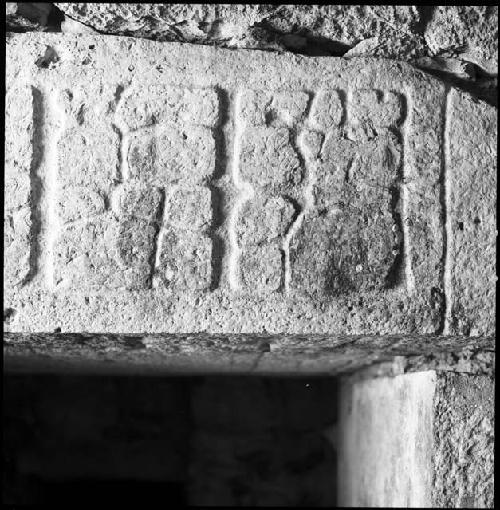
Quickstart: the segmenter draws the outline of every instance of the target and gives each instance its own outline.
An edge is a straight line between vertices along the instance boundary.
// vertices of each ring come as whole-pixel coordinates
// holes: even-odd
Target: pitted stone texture
[[[154,240],[156,229],[151,223],[138,219],[126,220],[119,222],[109,215],[105,215],[99,219],[68,226],[62,233],[55,244],[54,251],[54,277],[56,286],[69,290],[101,291],[108,288],[121,289],[135,289],[148,288],[151,284],[151,270],[149,261],[153,254]]]
[[[240,249],[241,279],[244,288],[266,293],[284,289],[286,276],[286,237],[296,220],[303,198],[306,172],[297,143],[297,132],[304,121],[310,100],[310,94],[300,91],[292,92],[257,90],[244,90],[240,93],[236,120],[243,130],[237,141],[240,147],[237,165],[239,178],[252,189],[253,196],[246,201],[241,208],[237,227],[238,243]],[[236,187],[242,186],[235,180]]]
[[[28,144],[20,151],[7,142],[7,161],[23,156],[30,175],[31,261],[30,276],[21,288],[5,286],[5,307],[18,310],[10,330],[124,332],[303,332],[357,334],[435,333],[443,330],[447,303],[444,294],[456,263],[447,250],[453,241],[446,233],[448,177],[461,172],[448,132],[458,111],[449,106],[444,85],[402,63],[376,60],[321,59],[161,43],[129,38],[110,38],[91,35],[17,34],[10,37],[7,55],[7,89],[30,86],[36,110],[29,130],[23,118],[11,121],[13,144]],[[469,333],[482,334],[484,299],[492,285],[477,272],[468,297],[467,315],[479,325]],[[473,127],[483,122],[484,148],[497,136],[488,106],[471,107],[465,132],[476,144]],[[27,187],[8,180],[8,199],[25,203]],[[19,271],[22,259],[15,254],[6,259],[7,271]],[[40,134],[32,150],[27,134],[31,129]],[[484,231],[483,247],[493,246],[490,229]],[[483,260],[478,252],[471,250],[470,265]],[[469,200],[482,199],[479,182]],[[490,169],[476,178],[491,184]],[[474,245],[468,232],[460,243]],[[15,107],[15,93],[6,106]]]
[[[452,90],[449,99],[449,162],[447,187],[449,187],[449,243],[450,273],[449,277],[450,295],[449,312],[451,333],[477,336],[495,332],[496,276],[496,246],[497,232],[496,215],[497,191],[497,112],[463,94]],[[466,138],[463,133],[470,133]]]
[[[219,44],[226,47],[273,49],[299,49],[306,44],[308,38],[325,40],[334,46],[348,47],[366,39],[376,39],[377,43],[366,55],[393,57],[409,57],[422,54],[425,49],[424,40],[419,32],[420,14],[416,6],[391,6],[281,5],[263,4],[259,5],[203,4],[182,5],[168,4],[107,4],[57,3],[56,5],[69,16],[102,32],[151,38],[156,40]],[[329,54],[327,48],[323,54]]]
[[[113,132],[99,132],[87,131],[70,128],[63,133],[58,142],[57,150],[59,155],[57,176],[58,190],[57,211],[63,224],[77,220],[87,220],[105,212],[115,177],[117,159],[113,157],[113,145],[117,149],[117,141]]]
[[[293,127],[299,121],[304,117],[309,100],[309,95],[304,92],[280,92],[273,94],[268,91],[262,90],[245,90],[241,93],[239,118],[244,125],[251,126]]]
[[[356,94],[349,108],[349,123],[340,130],[336,128],[328,130],[324,136],[322,147],[318,152],[315,140],[308,135],[304,140],[310,165],[315,166],[315,181],[312,187],[314,206],[312,213],[304,221],[304,229],[293,239],[291,251],[292,283],[312,295],[325,293],[337,296],[355,291],[367,291],[397,285],[397,274],[401,271],[402,235],[399,213],[394,207],[394,194],[398,192],[398,181],[401,177],[402,145],[399,137],[384,127],[395,125],[395,118],[401,117],[401,108],[394,114],[392,101],[384,110],[377,101],[378,91],[363,91]],[[375,98],[370,107],[367,98]]]
[[[161,86],[152,84],[145,93],[144,89],[133,89],[128,92],[125,99],[120,104],[118,111],[119,118],[125,123],[129,130],[135,130],[142,127],[169,122],[173,124],[180,122],[185,122],[189,124],[199,124],[205,126],[212,127],[217,124],[219,113],[218,98],[217,91],[213,89],[199,89],[193,90],[177,87]]]
[[[339,503],[344,506],[387,507],[494,508],[494,378],[490,377],[429,370],[416,373],[359,380],[356,375],[343,378],[340,387],[339,462],[338,469]]]
[[[437,381],[434,403],[434,445],[433,466],[434,477],[432,490],[433,494],[433,506],[441,508],[494,508],[494,453],[495,389],[495,379],[491,377],[447,373],[440,375]]]
[[[160,206],[156,214],[160,228],[153,238],[153,250],[149,257],[153,278],[150,284],[155,287],[202,290],[211,286],[212,252],[211,228],[212,224],[212,193],[208,186],[215,169],[215,141],[212,130],[218,125],[220,113],[218,91],[214,88],[189,88],[158,85],[128,90],[117,108],[116,121],[122,128],[124,135],[129,138],[124,150],[126,162],[121,178],[144,185],[143,207],[151,201],[147,194],[147,188],[161,192]]]
[[[253,187],[268,187],[271,193],[278,188],[291,189],[302,182],[302,174],[298,157],[290,142],[291,133],[288,129],[272,128],[256,128],[247,130],[242,140],[240,167],[241,177]]]
[[[257,289],[265,292],[278,290],[283,282],[282,251],[282,240],[293,222],[295,211],[293,204],[280,196],[272,196],[268,199],[248,201],[243,207],[238,228],[239,245],[242,250],[241,261],[241,267],[243,284],[246,288]]]
[[[6,333],[4,337],[4,372],[9,373],[65,372],[82,373],[181,375],[233,374],[248,375],[324,375],[330,378],[343,374],[352,374],[356,380],[428,370],[493,376],[495,372],[495,337],[437,336],[433,335],[359,336],[308,334],[277,335],[261,334],[214,334],[200,333],[190,334],[30,333]],[[12,321],[15,311],[11,309],[4,312],[4,326]],[[97,300],[96,295],[81,300]]]
[[[391,58],[407,61],[496,106],[496,77],[498,66],[498,8],[494,6],[437,6],[339,5],[271,5],[192,4],[188,5],[162,4],[101,4],[61,3],[56,5],[67,14],[62,30],[77,31],[97,29],[107,34],[129,35],[163,41],[173,41],[215,45],[233,48],[255,48],[270,51],[285,51],[314,56],[372,57]],[[81,25],[74,28],[70,24]]]
[[[54,244],[54,286],[69,289],[97,290],[106,288],[135,290],[152,288],[156,278],[160,278],[163,285],[171,285],[175,280],[186,286],[198,283],[191,278],[175,276],[183,269],[198,276],[206,287],[210,284],[210,239],[199,242],[199,235],[208,236],[211,223],[211,191],[204,186],[214,169],[214,140],[210,130],[197,124],[213,125],[218,120],[218,99],[215,90],[192,90],[155,86],[148,89],[127,94],[117,110],[107,131],[90,131],[87,127],[90,121],[94,127],[99,125],[92,109],[79,88],[63,90],[58,99],[65,129],[58,141],[58,195],[57,212],[65,229]],[[112,116],[116,105],[108,105],[107,113]],[[190,234],[185,234],[186,224]]]
[[[463,60],[475,63],[489,73],[498,74],[498,6],[481,6],[438,6],[434,9],[432,17],[426,28],[425,39],[430,51],[431,55],[447,54],[453,56],[458,56]]]
[[[38,148],[34,146],[34,97],[32,89],[28,86],[8,84],[6,97],[5,162],[5,177],[4,256],[6,261],[17,261],[13,264],[7,263],[4,267],[4,285],[15,288],[23,284],[30,271],[30,255],[32,222],[31,217],[31,201],[32,186],[30,174],[31,166],[35,164],[38,156]]]
[[[201,127],[184,128],[180,129],[176,126],[169,126],[154,132],[142,132],[131,135],[130,147],[127,158],[131,177],[153,185],[199,184],[208,178],[214,170],[214,140],[209,130]]]
[[[227,47],[254,48],[278,50],[305,51],[309,44],[310,50],[325,55],[346,52],[345,56],[373,56],[411,60],[423,57],[440,55],[457,56],[464,61],[473,62],[492,74],[498,71],[498,8],[494,6],[437,6],[433,8],[416,6],[294,5],[265,5],[196,4],[190,5],[160,4],[109,4],[56,3],[58,7],[68,15],[68,19],[74,19],[105,33],[137,36],[160,40],[217,44]]]

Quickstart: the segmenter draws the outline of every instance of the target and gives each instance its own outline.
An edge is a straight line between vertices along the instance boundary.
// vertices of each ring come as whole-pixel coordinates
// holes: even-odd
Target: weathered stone
[[[139,219],[125,219],[119,222],[108,214],[94,220],[67,226],[54,245],[54,287],[76,292],[101,291],[105,289],[135,289],[150,288],[152,284],[151,277],[150,259],[153,254],[154,239],[157,228],[150,222]]]
[[[388,507],[493,508],[494,418],[494,380],[489,377],[426,371],[413,374],[362,380],[344,379],[340,386],[340,417],[337,442],[339,458],[338,472],[339,504],[343,506]]]
[[[34,112],[36,96],[29,86],[9,84],[6,97],[5,162],[5,201],[4,224],[4,252],[6,260],[17,261],[13,264],[7,264],[4,268],[4,286],[15,289],[24,283],[30,272],[31,244],[33,226],[31,217],[32,193],[36,193],[35,184],[31,180],[31,169],[37,164],[39,155],[34,136]]]
[[[449,325],[449,332],[456,334],[473,335],[495,331],[496,277],[496,244],[497,232],[496,215],[497,193],[497,112],[457,91],[451,91],[448,99],[450,112],[448,132],[446,184],[448,215],[447,219],[448,253],[448,272],[446,276]],[[471,122],[474,118],[480,121]]]
[[[143,88],[131,89],[120,104],[118,111],[118,118],[131,130],[136,130],[143,127],[165,123],[177,124],[179,121],[211,127],[216,125],[219,115],[219,110],[217,92],[213,89],[199,89],[193,90],[184,88],[150,84],[147,90]]]
[[[431,489],[432,485],[433,419],[433,399],[437,373],[430,371],[412,374],[399,375],[393,378],[384,377],[351,383],[347,380],[342,383],[340,389],[340,419],[338,427],[338,502],[340,506],[357,507],[432,507]]]
[[[40,371],[79,372],[185,374],[198,374],[218,372],[240,374],[322,374],[332,376],[353,372],[359,380],[383,375],[390,376],[425,370],[449,371],[474,375],[495,375],[495,338],[489,337],[474,338],[462,337],[417,336],[413,335],[403,337],[375,336],[358,337],[323,335],[267,335],[153,334],[61,334],[5,333],[4,349],[5,371],[34,372]],[[4,315],[4,327],[16,319],[16,310],[11,309]],[[82,308],[97,300],[96,296],[81,298]]]
[[[293,216],[295,211],[292,203],[280,197],[272,197],[265,200],[250,200],[244,204],[241,213],[240,221],[238,225],[238,238],[241,245],[244,246],[251,244],[260,244],[282,238],[292,223]]]
[[[333,130],[326,134],[322,150],[310,164],[315,166],[317,172],[312,191],[316,208],[311,218],[304,220],[304,233],[292,241],[291,261],[292,265],[292,280],[311,294],[323,293],[337,295],[359,290],[367,291],[394,285],[392,273],[402,251],[400,229],[392,203],[400,168],[402,148],[400,142],[390,133],[381,131],[371,140],[361,143],[352,142],[341,133]],[[310,256],[313,255],[316,270],[310,271]],[[353,114],[356,123],[361,121]]]
[[[163,41],[174,41],[216,45],[234,48],[256,48],[271,51],[288,51],[313,56],[378,57],[405,60],[496,106],[498,58],[498,9],[494,6],[424,6],[284,5],[263,4],[259,5],[205,4],[182,5],[168,4],[96,4],[62,3],[56,5],[66,13],[61,30],[76,33],[91,30],[91,26],[105,33],[128,35]]]
[[[141,180],[131,179],[114,190],[115,196],[111,198],[115,202],[116,214],[123,217],[134,217],[150,221],[157,220],[163,198],[162,194],[159,188],[146,185]]]
[[[81,33],[95,33],[96,31],[92,28],[64,15],[64,19],[61,23],[61,32],[66,33],[76,34]]]
[[[211,287],[211,268],[212,250],[210,238],[198,232],[188,231],[183,227],[179,228],[167,226],[163,234],[162,245],[159,252],[159,259],[155,274],[158,279],[156,287],[174,288],[178,292],[194,292]]]
[[[198,4],[188,5],[162,4],[106,4],[56,3],[58,7],[67,14],[68,20],[75,19],[105,33],[140,36],[160,40],[218,44],[228,47],[255,47],[263,49],[287,49],[293,51],[313,51],[347,56],[374,56],[405,59],[446,54],[455,55],[465,61],[473,62],[489,72],[497,74],[498,64],[498,8],[494,6],[447,6],[425,7],[413,6],[295,5],[265,5]]]
[[[393,57],[408,57],[421,54],[426,48],[420,31],[421,15],[416,6],[392,6],[280,5],[265,4],[259,5],[205,4],[180,5],[170,4],[105,4],[57,3],[56,5],[70,17],[106,33],[140,36],[165,41],[181,41],[199,43],[214,43],[229,47],[254,47],[264,49],[285,49],[300,50],[311,39],[327,41],[332,47],[345,49],[362,41],[376,38],[377,43],[366,55]],[[329,54],[329,46],[323,41],[323,54]]]
[[[5,285],[5,307],[18,310],[10,330],[125,332],[309,332],[337,334],[423,334],[454,330],[457,321],[469,320],[471,336],[493,333],[488,305],[493,292],[490,269],[482,274],[478,269],[494,251],[495,235],[486,211],[495,201],[492,190],[495,168],[491,157],[496,134],[494,110],[444,87],[440,82],[402,63],[376,60],[319,59],[259,52],[226,50],[93,35],[15,34],[9,40],[7,55],[8,126],[6,159],[29,170],[30,181],[7,178],[9,202],[25,204],[29,186],[31,221],[29,276],[20,287]],[[483,223],[476,230],[453,231],[448,222],[471,209]],[[17,251],[6,258],[7,271],[17,274],[22,263]],[[31,86],[32,98],[17,111],[17,90]],[[475,165],[477,153],[484,164],[470,187],[468,167]],[[458,182],[470,189],[463,203],[455,206]],[[459,246],[467,247],[467,261],[456,254]],[[458,145],[454,129],[468,134]],[[14,226],[29,216],[23,215],[7,221]],[[459,297],[467,286],[466,305]],[[32,103],[34,113],[22,113]],[[36,131],[36,145],[28,136]],[[473,204],[487,203],[481,211]],[[481,245],[474,249],[480,232]]]
[[[450,373],[445,373],[438,376],[434,400],[434,418],[433,431],[434,441],[433,464],[433,506],[443,508],[494,508],[494,454],[495,384],[494,378]]]
[[[207,128],[195,128],[181,131],[176,127],[169,127],[157,133],[149,132],[134,133],[131,137],[128,158],[128,164],[131,177],[135,178],[143,182],[158,186],[161,183],[169,185],[186,184],[198,184],[209,178],[214,169],[213,167],[215,158],[213,137]]]
[[[433,10],[432,17],[426,27],[425,34],[425,40],[429,48],[431,55],[447,54],[451,56],[457,56],[465,61],[473,62],[489,73],[498,74],[498,6],[438,6]]]

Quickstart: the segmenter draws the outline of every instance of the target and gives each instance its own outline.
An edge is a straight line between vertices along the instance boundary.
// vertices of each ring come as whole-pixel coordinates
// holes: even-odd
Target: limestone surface
[[[168,375],[179,374],[202,375],[207,373],[305,375],[322,374],[330,376],[354,372],[360,380],[383,375],[394,375],[431,369],[476,375],[495,375],[495,337],[481,337],[476,338],[426,335],[395,336],[271,335],[230,335],[197,333],[193,334],[118,334],[62,333],[7,333],[4,340],[4,370],[8,373],[64,372],[77,373],[149,374]]]
[[[338,469],[339,503],[344,506],[387,507],[494,508],[494,378],[484,376],[430,371],[364,380],[344,379],[340,386],[340,416],[338,444],[339,463]]]
[[[498,6],[433,6],[291,5],[269,4],[252,5],[214,4],[156,4],[56,3],[57,7],[65,13],[68,20],[76,20],[103,33],[144,37],[157,40],[216,44],[228,47],[251,48],[313,52],[326,55],[363,56],[375,56],[408,60],[439,56],[457,57],[463,61],[473,63],[488,73],[498,74]]]
[[[495,331],[495,285],[484,285],[485,281],[496,282],[496,245],[493,241],[497,236],[497,134],[492,135],[497,121],[497,111],[487,107],[464,94],[453,91],[448,95],[449,107],[456,113],[449,118],[449,139],[447,148],[448,186],[446,191],[449,208],[447,220],[448,250],[447,257],[455,262],[448,265],[449,271],[446,276],[447,285],[449,290],[447,315],[451,318],[450,331],[460,334],[477,336],[480,331]],[[473,131],[465,138],[471,118],[477,118],[478,121]],[[470,321],[471,313],[475,316],[475,320]]]
[[[489,6],[438,6],[434,9],[431,20],[426,26],[425,39],[427,45],[433,55],[446,54],[459,55],[461,59],[474,63],[489,73],[498,74],[498,6],[491,5]]]
[[[7,179],[6,252],[5,308],[11,309],[10,331],[117,332],[149,332],[389,334],[458,332],[475,336],[493,333],[489,309],[495,286],[489,257],[495,252],[495,233],[489,209],[494,203],[496,120],[494,110],[400,62],[365,59],[327,59],[224,49],[110,36],[35,33],[12,35],[7,46],[7,165],[14,177]],[[474,224],[457,232],[455,219],[467,225]],[[469,183],[476,164],[481,168]],[[467,290],[466,303],[461,297],[464,286]]]
[[[432,469],[434,409],[433,404],[437,375],[433,370],[416,373],[351,382],[347,380],[340,384],[340,415],[338,445],[338,504],[347,507],[412,507],[427,508],[432,507]]]
[[[344,50],[368,39],[373,42],[367,55],[375,55],[398,58],[422,55],[425,48],[424,36],[418,31],[422,16],[416,6],[283,5],[275,4],[148,4],[76,3],[55,3],[67,16],[104,33],[122,35],[130,35],[164,41],[182,41],[196,43],[218,44],[229,47],[272,49],[300,49],[310,38],[326,43],[323,52]]]
[[[434,406],[434,453],[433,457],[434,473],[433,494],[434,506],[445,508],[494,508],[494,450],[495,378],[449,373],[440,375],[437,381]]]

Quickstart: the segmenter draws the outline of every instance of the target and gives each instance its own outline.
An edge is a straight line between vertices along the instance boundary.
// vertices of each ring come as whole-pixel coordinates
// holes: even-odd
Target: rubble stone
[[[480,67],[485,71],[492,74],[498,74],[498,6],[436,6],[433,11],[431,19],[425,29],[425,39],[432,55],[448,54],[450,56],[458,55],[462,60],[472,62]]]
[[[369,38],[377,37],[377,44],[370,54],[389,57],[398,57],[422,54],[425,48],[423,36],[418,32],[421,15],[416,6],[372,6],[296,5],[262,4],[258,5],[208,4],[179,5],[173,4],[141,4],[55,3],[67,16],[105,33],[121,35],[130,35],[164,41],[219,44],[228,47],[271,49],[299,49],[308,38],[320,39],[334,44],[341,48],[347,48]]]

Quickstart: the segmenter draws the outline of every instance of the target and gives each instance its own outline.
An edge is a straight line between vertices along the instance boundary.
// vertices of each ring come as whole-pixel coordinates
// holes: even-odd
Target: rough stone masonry
[[[494,508],[494,378],[429,370],[416,373],[373,379],[358,380],[359,376],[345,378],[341,386],[339,435],[337,441],[339,459],[338,470],[338,502],[341,506],[364,507],[475,508]]]
[[[11,331],[211,333],[452,334],[478,336],[494,334],[497,110],[399,61],[369,59],[315,58],[255,51],[226,49],[90,34],[29,33],[8,35],[6,73],[5,301]]]
[[[297,424],[271,389],[281,383],[235,385],[235,378],[207,381],[193,393],[195,433],[190,464],[190,501],[195,504],[313,502],[371,506],[493,507],[495,298],[497,143],[498,8],[483,6],[348,6],[7,3],[6,16],[11,31],[7,36],[4,246],[4,349],[7,371],[124,374],[274,374],[329,376],[319,421],[328,427],[310,434],[312,391],[297,378]],[[339,423],[332,422],[337,398],[332,389],[340,376]],[[285,426],[269,430],[278,409],[286,410]],[[310,447],[301,452],[298,438],[306,433]],[[160,400],[172,401],[162,388]]]

